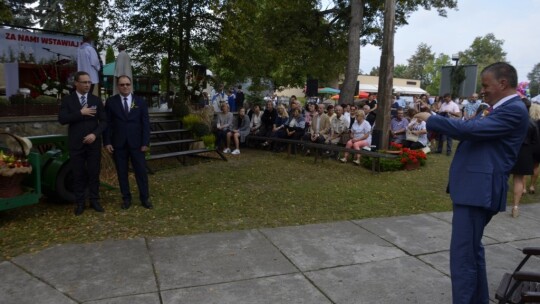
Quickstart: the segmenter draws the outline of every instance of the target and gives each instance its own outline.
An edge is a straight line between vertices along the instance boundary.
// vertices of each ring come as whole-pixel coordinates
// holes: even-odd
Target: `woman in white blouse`
[[[362,147],[371,146],[371,126],[365,119],[365,112],[361,110],[356,113],[356,118],[350,130],[350,139],[347,143],[345,148],[350,149],[360,150]],[[361,156],[358,152],[355,156],[354,164],[360,165],[360,158]],[[349,153],[345,151],[344,157],[339,160],[344,163],[348,160]]]
[[[409,138],[403,142],[403,147],[409,148],[413,150],[419,149],[423,149],[427,144],[428,140],[427,135],[426,123],[418,118],[413,118],[409,124],[407,128],[409,132],[418,137],[418,140],[412,142]]]

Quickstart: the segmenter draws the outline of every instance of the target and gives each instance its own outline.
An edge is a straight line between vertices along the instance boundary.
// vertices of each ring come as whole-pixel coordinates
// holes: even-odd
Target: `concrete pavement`
[[[83,244],[58,245],[34,254],[23,255],[0,263],[0,304],[69,303],[109,304],[212,303],[310,303],[451,303],[451,292],[448,255],[451,212],[337,222],[322,224],[159,238],[143,238]],[[540,203],[521,207],[521,216],[514,220],[507,212],[496,216],[486,228],[484,240],[486,250],[491,298],[504,272],[512,272],[523,256],[519,249],[529,246],[540,246]],[[540,259],[533,258],[527,265],[532,270],[540,271]]]

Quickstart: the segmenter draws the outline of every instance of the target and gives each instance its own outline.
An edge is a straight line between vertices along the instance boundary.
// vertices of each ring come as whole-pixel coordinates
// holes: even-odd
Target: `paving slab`
[[[404,216],[385,218],[380,218],[359,220],[354,222],[366,229],[388,241],[403,250],[412,255],[422,254],[445,250],[449,248],[451,233],[451,225],[447,222],[425,214]]]
[[[66,304],[75,304],[76,302],[67,297],[59,291],[30,275],[18,267],[9,262],[0,262],[0,302],[3,304],[28,304],[45,303]]]
[[[151,262],[144,239],[134,239],[132,240],[115,240],[86,244],[70,244],[52,247],[38,253],[25,255],[14,258],[13,262],[53,286],[60,291],[81,302],[103,299],[127,295],[153,292],[157,291],[156,282]]]
[[[523,256],[522,249],[526,247],[540,247],[540,238],[535,238],[537,239],[532,239],[517,241],[506,243],[518,249],[519,251],[519,255],[522,256]]]
[[[261,230],[297,267],[303,271],[382,260],[405,256],[406,254],[389,243],[375,235],[350,222],[331,223],[267,229]]]
[[[493,217],[491,221],[485,229],[484,235],[501,242],[508,242],[527,239],[540,238],[540,219],[536,218],[521,216],[517,218],[512,218],[508,212],[505,212]]]
[[[151,293],[149,294],[134,295],[128,296],[118,297],[87,302],[83,304],[161,304],[158,293]]]
[[[394,259],[349,266],[340,267],[310,272],[305,275],[336,304],[379,303],[451,303],[451,289],[450,278],[414,257],[409,256]]]
[[[520,216],[533,218],[536,219],[540,221],[540,204],[528,204],[520,206]]]
[[[485,249],[487,269],[488,285],[490,292],[490,298],[493,299],[497,288],[505,272],[513,272],[524,256],[518,248],[521,245],[517,244],[508,243],[506,244],[500,244],[486,245]],[[440,252],[422,256],[418,257],[420,259],[444,273],[450,276],[449,263],[449,252]],[[537,270],[540,269],[540,259],[530,259],[525,270],[530,267]]]
[[[301,274],[286,275],[270,277],[206,286],[164,291],[162,294],[163,304],[251,304],[255,303],[260,304],[290,303],[301,304],[328,304],[332,303]]]
[[[299,272],[258,230],[223,233],[217,233],[175,237],[152,239],[149,244],[161,290],[211,284],[262,277]]]
[[[428,216],[429,215],[442,220],[449,223],[451,225],[453,216],[452,212],[441,212],[439,213],[428,213]],[[493,233],[487,233],[487,228],[483,235],[482,242],[485,246],[486,245],[498,243],[500,242],[499,240],[492,238],[496,235]],[[506,214],[504,213],[500,213],[502,214],[497,214],[494,218],[498,217],[503,216]],[[449,232],[449,238],[451,238],[451,229]],[[488,229],[491,224],[492,226],[492,222],[491,221],[488,225]]]

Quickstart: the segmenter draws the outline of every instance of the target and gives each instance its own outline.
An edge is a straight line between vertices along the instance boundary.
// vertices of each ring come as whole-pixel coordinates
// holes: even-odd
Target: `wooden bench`
[[[186,156],[195,155],[193,156],[203,157],[198,154],[209,152],[216,152],[225,162],[227,159],[222,152],[215,149],[211,149],[191,147],[190,144],[198,141],[198,140],[191,138],[191,132],[187,129],[181,128],[181,122],[178,120],[168,119],[150,120],[151,129],[150,134],[151,141],[150,143],[151,153],[147,158],[148,161],[167,158],[175,158],[183,164],[186,164]],[[153,174],[154,172],[147,163],[147,169],[149,173]]]
[[[360,149],[361,150],[350,149],[344,148],[346,147],[330,144],[324,144],[314,143],[310,141],[304,141],[270,137],[252,135],[248,135],[246,139],[246,143],[250,140],[268,141],[279,142],[287,144],[287,155],[290,156],[291,152],[292,145],[301,145],[307,148],[314,149],[314,160],[315,164],[320,158],[321,162],[325,159],[321,155],[321,151],[344,152],[348,152],[354,155],[359,154],[372,158],[372,172],[375,173],[375,172],[380,173],[380,159],[395,159],[399,156],[392,154],[382,153]]]
[[[219,154],[225,161],[227,160],[220,151],[218,151],[214,149],[210,150],[205,148],[203,149],[196,149],[167,153],[152,155],[149,156],[147,160],[152,160],[166,158],[184,156],[197,154],[209,152],[215,152]]]

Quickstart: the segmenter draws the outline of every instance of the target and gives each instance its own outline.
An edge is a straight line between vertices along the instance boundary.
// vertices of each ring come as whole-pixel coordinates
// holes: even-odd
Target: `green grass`
[[[373,174],[367,169],[330,160],[315,164],[312,157],[296,156],[287,157],[285,153],[277,154],[263,151],[243,149],[239,157],[229,157],[228,163],[217,159],[192,166],[177,165],[150,176],[151,199],[155,207],[152,211],[144,209],[137,202],[135,193],[133,207],[127,211],[120,209],[121,198],[118,190],[102,191],[102,203],[107,212],[100,214],[88,208],[80,218],[73,215],[73,206],[69,204],[59,204],[45,199],[36,205],[0,212],[0,241],[1,255],[7,259],[25,253],[34,252],[56,244],[90,242],[108,239],[126,239],[138,237],[155,237],[256,228],[295,225],[377,217],[382,217],[451,210],[451,203],[446,191],[448,168],[451,158],[444,155],[428,155],[427,165],[415,171],[384,172],[380,174]],[[523,199],[524,203],[534,200],[534,196],[528,195]],[[136,188],[132,178],[131,186]]]

